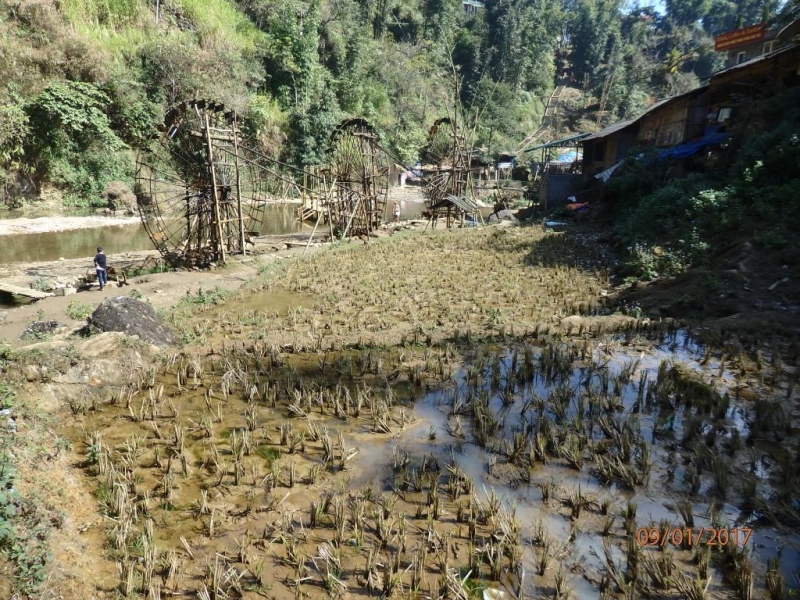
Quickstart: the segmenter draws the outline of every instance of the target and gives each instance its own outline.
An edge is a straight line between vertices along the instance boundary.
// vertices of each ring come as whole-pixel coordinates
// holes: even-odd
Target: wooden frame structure
[[[334,183],[326,202],[328,215],[334,232],[342,235],[367,236],[378,228],[385,218],[388,191],[389,163],[387,154],[380,148],[378,135],[365,119],[349,119],[342,122],[335,128],[330,137],[328,163],[323,171],[327,180]]]
[[[424,175],[423,179],[430,224],[434,227],[440,218],[444,218],[448,229],[458,223],[463,226],[467,214],[473,213],[474,202],[467,201],[466,197],[472,186],[470,165],[471,157],[466,148],[466,138],[459,130],[456,121],[446,117],[436,121],[429,131],[427,143],[423,153],[427,161],[434,165],[433,171]],[[455,197],[463,200],[454,202]]]
[[[260,226],[266,201],[266,194],[260,157],[249,150],[243,141],[236,113],[215,102],[203,100],[193,100],[179,104],[168,111],[157,135],[138,153],[135,191],[140,215],[151,239],[168,263],[178,266],[207,266],[213,263],[224,263],[229,253],[246,253],[249,238]]]
[[[380,148],[378,136],[364,119],[350,119],[339,124],[330,136],[328,164],[314,172],[298,169],[263,154],[242,134],[236,113],[213,101],[193,100],[175,106],[167,112],[163,124],[138,154],[135,190],[139,211],[149,236],[169,265],[188,267],[204,267],[217,263],[224,264],[229,254],[245,254],[251,238],[258,235],[265,207],[270,198],[270,189],[295,189],[316,208],[316,229],[323,217],[327,217],[332,236],[369,235],[385,220],[389,164],[388,155]]]

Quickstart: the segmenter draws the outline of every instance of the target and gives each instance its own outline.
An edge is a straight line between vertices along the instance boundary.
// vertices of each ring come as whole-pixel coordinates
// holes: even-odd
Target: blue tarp
[[[676,159],[681,159],[689,157],[695,154],[707,146],[719,144],[729,138],[731,134],[712,131],[706,133],[699,139],[686,142],[669,149],[658,152],[658,159],[665,159],[669,158]]]
[[[578,158],[578,152],[575,150],[569,150],[569,151],[558,154],[557,162],[575,162]]]

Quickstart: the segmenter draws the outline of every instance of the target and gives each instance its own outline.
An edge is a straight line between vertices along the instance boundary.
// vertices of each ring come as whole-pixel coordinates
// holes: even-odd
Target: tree
[[[507,84],[513,88],[542,93],[553,86],[554,54],[558,36],[561,30],[562,17],[560,3],[554,0],[490,0],[486,5],[486,54],[490,61],[490,74],[494,80]]]
[[[621,17],[620,8],[621,0],[577,0],[571,11],[571,19],[569,29],[569,35],[572,47],[572,59],[575,76],[580,82],[586,75],[593,86],[597,85],[602,66],[607,63],[608,54],[613,46],[613,39],[619,35]]]
[[[704,29],[713,36],[735,29],[741,24],[746,26],[761,22],[763,6],[773,3],[769,0],[723,0],[711,0],[711,5],[707,13],[702,19]]]
[[[130,159],[120,152],[126,146],[111,128],[106,110],[111,104],[111,99],[95,85],[81,82],[52,82],[25,107],[30,125],[30,134],[26,148],[26,157],[35,168],[37,178],[41,180],[46,176],[65,190],[77,204],[99,200],[102,188],[109,180],[130,178],[132,170]]]
[[[452,47],[450,42],[453,36],[460,6],[460,0],[422,0],[422,11],[424,27],[424,34],[425,38],[448,47]]]
[[[665,0],[666,13],[668,18],[674,23],[679,26],[687,26],[698,23],[710,13],[714,0]]]

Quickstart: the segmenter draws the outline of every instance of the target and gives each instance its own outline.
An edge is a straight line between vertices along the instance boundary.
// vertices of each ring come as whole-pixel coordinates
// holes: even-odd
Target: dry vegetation
[[[104,530],[110,559],[116,562],[122,596],[157,598],[177,594],[208,598],[374,595],[408,597],[467,598],[476,587],[501,585],[518,596],[579,597],[571,589],[587,583],[605,596],[705,598],[729,590],[741,598],[780,598],[768,590],[787,585],[777,565],[759,563],[743,536],[797,527],[797,514],[787,502],[797,488],[797,476],[788,466],[798,449],[787,446],[787,457],[763,476],[754,466],[765,460],[786,416],[775,407],[784,394],[796,402],[790,380],[761,364],[761,396],[753,402],[720,394],[710,382],[724,369],[709,350],[701,375],[668,358],[647,369],[640,364],[645,339],[632,335],[605,338],[602,352],[587,340],[568,343],[549,338],[504,349],[479,348],[462,357],[452,345],[436,349],[415,347],[287,357],[259,346],[230,345],[209,360],[182,353],[167,356],[160,366],[143,369],[132,387],[73,407],[70,434],[89,474],[96,478],[98,502],[109,520]],[[710,546],[687,535],[679,544],[642,548],[640,528],[739,528],[738,543]],[[667,346],[666,354],[693,348],[680,333],[654,339]],[[650,495],[669,500],[668,509],[641,514],[636,504]],[[743,522],[728,521],[726,505],[740,507]],[[746,407],[747,421],[735,423],[731,418]],[[533,503],[514,506],[516,495]],[[761,522],[754,510],[773,521]]]
[[[421,343],[454,339],[474,340],[502,334],[519,335],[535,331],[547,332],[569,315],[593,315],[600,311],[608,283],[605,268],[609,265],[604,250],[589,236],[543,233],[539,228],[489,229],[470,231],[415,232],[365,244],[351,243],[305,260],[268,268],[260,283],[233,298],[190,304],[171,315],[173,325],[185,332],[186,341],[213,342],[222,337],[253,340],[295,350],[323,350],[362,345],[390,345],[404,342]]]
[[[89,579],[115,597],[280,598],[371,596],[471,599],[485,587],[500,587],[517,598],[782,598],[793,582],[793,558],[766,560],[774,550],[798,544],[796,411],[798,346],[730,335],[701,347],[673,324],[592,315],[602,312],[605,258],[589,237],[546,234],[534,229],[486,230],[396,236],[367,245],[351,243],[305,259],[271,266],[250,289],[233,297],[214,289],[191,295],[170,317],[196,345],[166,354],[154,364],[126,362],[131,383],[70,394],[59,429],[71,441],[72,461],[88,479],[103,518],[79,529],[87,555],[96,556]],[[678,543],[643,547],[640,530],[738,528],[737,543],[713,546],[685,534]],[[82,359],[76,354],[46,376],[56,382]],[[17,353],[7,359],[41,366],[42,359]],[[70,515],[70,507],[53,505],[52,515]],[[46,529],[64,532],[58,517]]]

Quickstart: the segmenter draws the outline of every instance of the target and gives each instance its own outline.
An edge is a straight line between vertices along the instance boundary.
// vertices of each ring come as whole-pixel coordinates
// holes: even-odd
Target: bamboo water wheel
[[[366,236],[379,227],[386,217],[385,213],[388,193],[389,158],[379,145],[379,136],[365,119],[348,119],[339,124],[330,135],[329,142],[328,161],[324,170],[326,179],[333,184],[327,201],[328,215],[334,230],[341,235]]]
[[[139,211],[150,238],[168,263],[177,266],[207,266],[215,262],[224,263],[227,255],[233,253],[246,253],[250,236],[258,234],[266,199],[263,157],[252,150],[242,135],[236,113],[213,101],[193,100],[177,105],[168,111],[155,136],[140,151],[137,158],[135,189]]]
[[[446,218],[447,228],[451,227],[457,222],[463,222],[465,215],[474,212],[475,203],[466,197],[470,190],[470,156],[466,146],[466,138],[459,130],[455,121],[446,117],[436,121],[429,131],[427,143],[422,152],[424,162],[433,166],[432,170],[426,173],[423,178],[424,190],[428,212],[434,225],[439,218]]]

